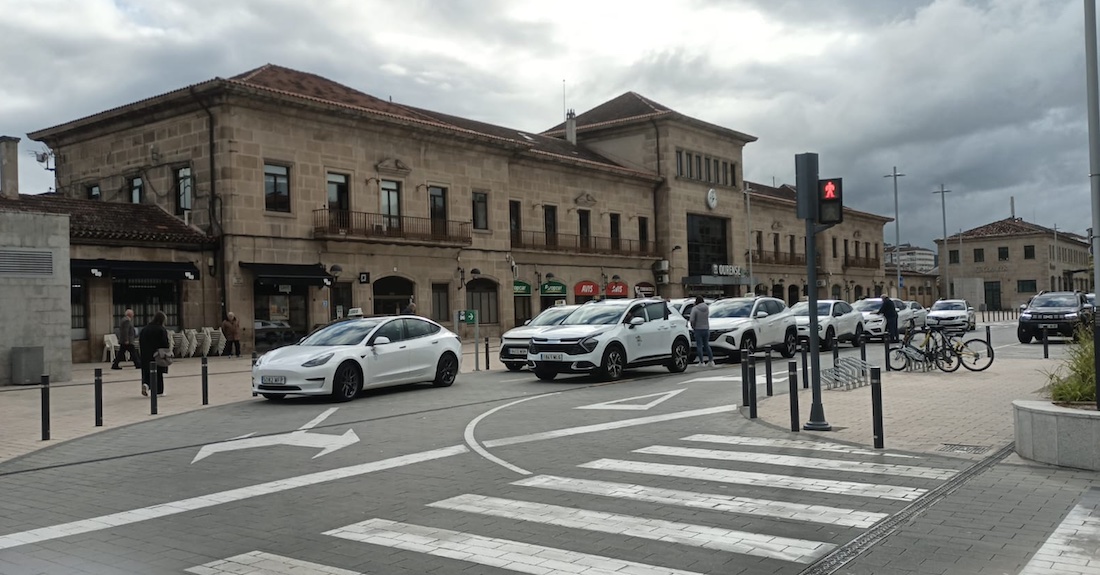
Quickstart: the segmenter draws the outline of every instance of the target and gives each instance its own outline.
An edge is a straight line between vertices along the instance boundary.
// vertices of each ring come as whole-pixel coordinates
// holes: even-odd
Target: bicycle
[[[887,355],[887,361],[891,370],[900,371],[910,369],[916,364],[921,364],[926,371],[929,366],[934,366],[944,372],[953,372],[957,370],[961,363],[953,347],[948,344],[941,329],[927,328],[918,329],[909,328],[899,346],[891,347]]]
[[[947,345],[951,347],[957,356],[961,365],[971,371],[983,371],[991,365],[994,359],[994,351],[991,345],[983,339],[975,338],[963,341],[962,334],[948,334],[944,334]]]

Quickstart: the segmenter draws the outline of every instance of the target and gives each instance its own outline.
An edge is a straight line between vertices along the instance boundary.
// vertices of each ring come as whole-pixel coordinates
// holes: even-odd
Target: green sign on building
[[[565,284],[557,281],[548,281],[540,285],[540,293],[545,296],[564,295],[567,293]]]
[[[513,285],[513,289],[514,295],[519,296],[528,296],[532,295],[532,286],[524,281],[514,280]]]

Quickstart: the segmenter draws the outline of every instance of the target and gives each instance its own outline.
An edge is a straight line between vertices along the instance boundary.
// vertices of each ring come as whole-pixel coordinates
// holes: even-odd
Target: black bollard
[[[749,401],[749,397],[747,385],[748,379],[748,369],[749,355],[748,351],[743,349],[741,352],[740,360],[742,387],[742,405],[748,405]]]
[[[802,373],[802,386],[804,390],[810,387],[809,376],[809,372],[807,366],[807,358],[808,346],[806,342],[802,342],[801,347]]]
[[[766,364],[765,368],[766,372],[766,397],[773,397],[773,384],[772,367],[771,350],[770,348],[766,350],[765,357]]]
[[[859,339],[860,357],[862,362],[866,363],[867,356],[866,355],[866,338],[861,334]]]
[[[201,360],[201,385],[202,405],[208,405],[208,364],[207,357],[203,356]]]
[[[94,375],[94,394],[95,426],[99,427],[103,425],[103,405],[102,372],[102,368],[95,368]]]
[[[254,368],[257,362],[258,357],[256,352],[254,350],[251,355],[251,364],[253,368]],[[252,397],[255,397],[259,394],[255,391],[252,392]]]
[[[1049,351],[1048,346],[1049,342],[1048,333],[1048,329],[1044,327],[1042,330],[1043,352],[1043,358],[1048,360],[1049,356]]]
[[[148,367],[148,386],[150,401],[150,415],[158,415],[158,407],[157,402],[158,398],[157,371],[157,366],[154,360]]]
[[[488,372],[489,368],[490,358],[489,339],[490,338],[486,337],[484,339],[485,364],[485,368]]]
[[[750,419],[757,419],[757,387],[755,361],[755,357],[751,357],[749,364],[749,383],[748,387],[749,393],[749,415]]]
[[[41,440],[45,441],[50,439],[50,375],[43,374],[40,381],[41,385],[41,403],[40,407],[41,411]]]
[[[798,385],[797,362],[792,360],[788,362],[789,376],[789,388],[790,404],[791,426],[791,431],[796,432],[800,431],[798,397]]]
[[[874,442],[874,447],[881,450],[884,446],[881,378],[881,370],[877,367],[871,367],[871,389]]]
[[[883,338],[884,348],[884,363],[886,367],[886,371],[891,371],[889,359],[890,349],[890,343],[888,333],[884,332]]]
[[[985,327],[985,339],[987,344],[992,345],[991,340],[991,330],[989,325],[987,324]]]
[[[832,347],[833,367],[839,366],[839,347],[834,339],[832,343]]]

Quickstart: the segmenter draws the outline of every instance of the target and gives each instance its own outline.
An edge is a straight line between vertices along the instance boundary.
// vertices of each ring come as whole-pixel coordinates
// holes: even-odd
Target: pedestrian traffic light
[[[838,224],[843,222],[843,195],[841,178],[834,178],[830,179],[818,179],[817,211],[817,224]]]

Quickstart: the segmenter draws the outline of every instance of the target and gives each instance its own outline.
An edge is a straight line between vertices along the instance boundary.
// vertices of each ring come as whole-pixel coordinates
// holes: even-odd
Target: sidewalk
[[[158,415],[150,415],[150,399],[140,394],[140,373],[130,364],[119,370],[111,370],[109,362],[73,364],[71,382],[55,383],[50,387],[50,440],[41,441],[41,392],[38,386],[0,386],[0,419],[3,423],[3,440],[0,444],[0,463],[67,440],[85,436],[104,430],[163,417],[242,401],[259,400],[251,395],[251,358],[233,358],[222,356],[208,357],[208,405],[203,406],[201,399],[201,357],[179,359],[173,363],[165,380],[165,395],[158,398]],[[95,427],[93,372],[97,367],[103,369],[103,427]],[[460,373],[475,372],[474,343],[464,343]],[[490,369],[504,369],[498,360],[499,346],[490,346]],[[478,349],[480,369],[485,370],[484,341]]]

